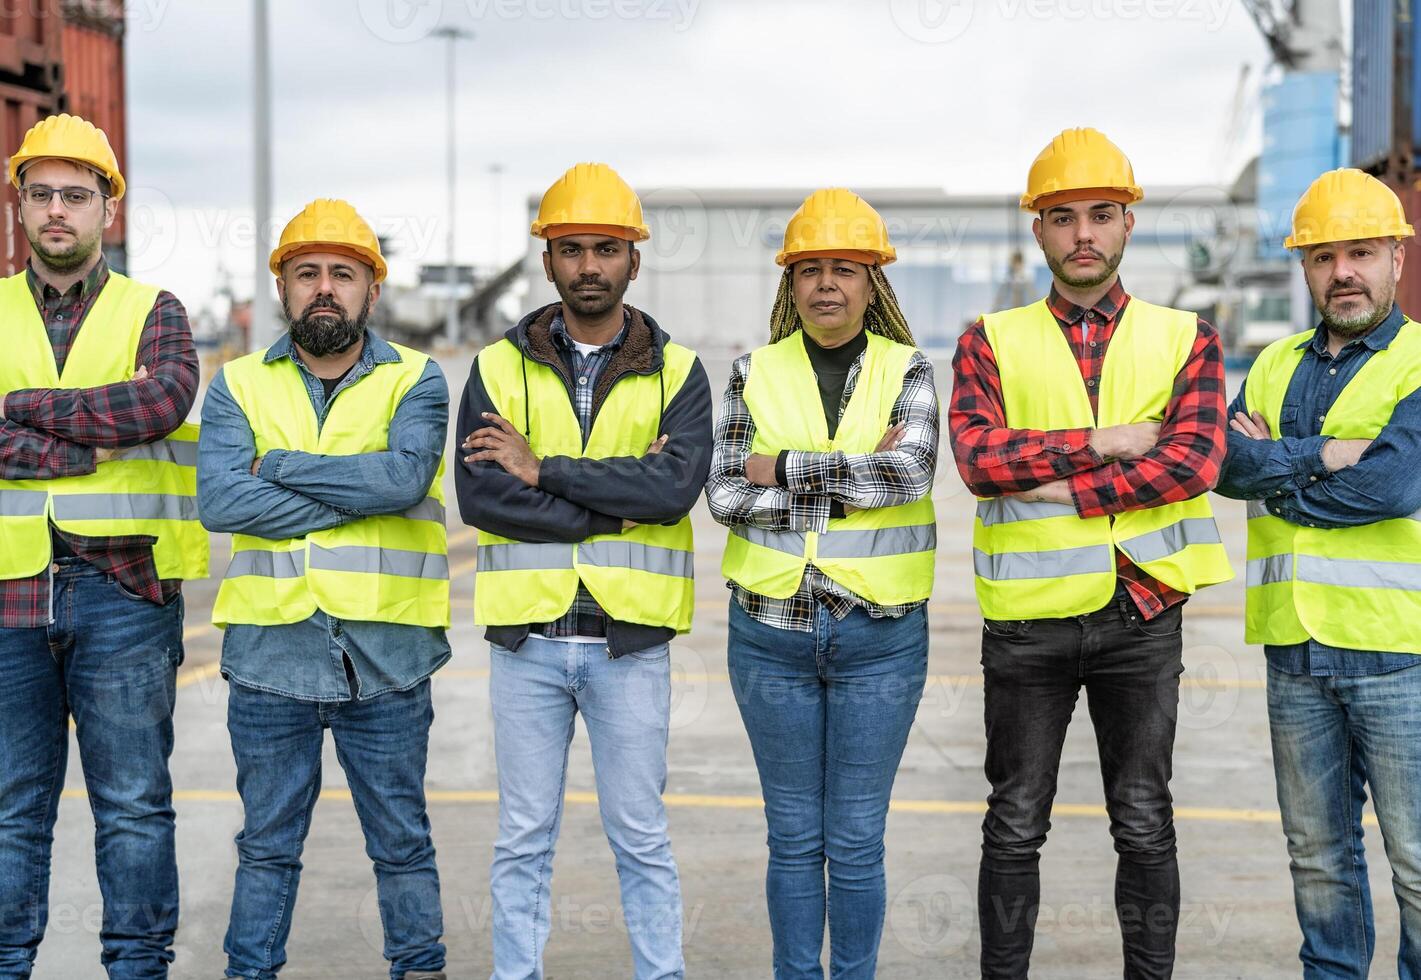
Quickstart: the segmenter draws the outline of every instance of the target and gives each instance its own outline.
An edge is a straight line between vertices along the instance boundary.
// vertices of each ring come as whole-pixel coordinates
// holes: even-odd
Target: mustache
[[[327,296],[318,296],[304,308],[302,315],[303,319],[320,310],[331,310],[348,317],[348,311],[331,297]]]
[[[1373,299],[1370,289],[1363,283],[1352,280],[1336,282],[1329,285],[1326,295],[1326,299],[1331,299],[1338,292],[1345,290],[1354,290],[1359,292],[1368,299]]]
[[[44,225],[41,229],[41,233],[52,230],[60,230],[77,235],[77,231],[62,221],[52,221]]]
[[[576,289],[588,287],[593,287],[606,290],[611,288],[611,284],[606,280],[598,276],[581,276],[577,281],[572,284],[571,288]]]
[[[1075,250],[1066,257],[1073,258],[1088,256],[1103,260],[1105,256],[1095,248],[1088,246],[1084,248]]]

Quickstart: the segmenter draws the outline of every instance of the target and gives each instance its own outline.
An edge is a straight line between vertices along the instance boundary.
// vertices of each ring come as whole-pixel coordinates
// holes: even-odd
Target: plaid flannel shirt
[[[905,429],[900,448],[887,452],[852,454],[791,451],[786,454],[784,487],[759,487],[745,480],[744,466],[757,429],[743,397],[751,362],[748,354],[735,360],[716,426],[714,450],[706,495],[713,517],[726,526],[746,525],[775,530],[826,531],[833,500],[862,509],[902,505],[921,499],[932,491],[939,436],[939,411],[931,362],[920,352],[914,352],[905,370],[903,387],[891,410],[889,426],[904,423]],[[839,620],[858,607],[877,618],[901,616],[923,603],[877,606],[835,582],[810,563],[796,593],[785,599],[766,598],[729,582],[734,598],[751,617],[772,627],[803,632],[812,631],[818,604],[823,604]],[[840,407],[840,417],[853,395],[864,358],[861,354],[849,370]]]
[[[949,431],[958,468],[967,485],[977,496],[995,496],[1023,491],[1057,480],[1067,480],[1080,517],[1094,517],[1187,500],[1209,491],[1217,480],[1226,449],[1225,383],[1222,350],[1216,330],[1200,319],[1190,356],[1178,373],[1156,446],[1141,458],[1106,462],[1089,446],[1091,428],[1046,431],[1007,428],[996,360],[980,319],[960,337],[954,361],[955,383],[949,410]],[[1130,298],[1119,281],[1089,310],[1069,302],[1052,287],[1047,303],[1072,349],[1095,412],[1106,350]],[[1149,620],[1188,597],[1145,573],[1117,549],[1117,573],[1144,617]]]
[[[135,364],[147,366],[149,378],[84,389],[23,389],[10,392],[3,401],[4,422],[0,424],[0,479],[49,479],[95,472],[95,448],[127,448],[163,439],[184,422],[198,391],[199,365],[186,313],[173,294],[161,290],[144,324]],[[114,576],[125,589],[157,604],[170,600],[181,589],[179,580],[159,580],[153,558],[153,537],[141,535],[98,537],[73,535],[53,529],[57,545]],[[80,329],[109,276],[108,264],[102,259],[89,275],[62,294],[39,280],[28,266],[25,274],[52,345],[57,368],[61,373]],[[0,581],[0,628],[44,627],[50,620],[51,583],[48,569],[31,578]]]

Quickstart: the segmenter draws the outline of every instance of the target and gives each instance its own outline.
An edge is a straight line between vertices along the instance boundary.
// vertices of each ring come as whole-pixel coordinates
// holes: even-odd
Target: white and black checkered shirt
[[[771,530],[826,531],[833,501],[864,509],[903,505],[927,497],[933,486],[939,436],[939,410],[931,362],[920,352],[914,352],[905,370],[903,388],[894,404],[889,424],[905,423],[904,437],[896,451],[858,454],[789,451],[786,458],[784,487],[760,487],[745,480],[744,467],[757,429],[743,397],[750,366],[750,354],[735,360],[716,426],[714,450],[706,494],[710,510],[717,521],[728,526],[747,525]],[[857,606],[875,617],[899,617],[923,603],[880,607],[844,588],[810,563],[797,593],[785,599],[768,598],[730,583],[735,600],[756,620],[776,628],[812,632],[817,605],[823,604],[840,620]],[[849,370],[840,406],[840,416],[853,395],[863,360],[862,354]]]

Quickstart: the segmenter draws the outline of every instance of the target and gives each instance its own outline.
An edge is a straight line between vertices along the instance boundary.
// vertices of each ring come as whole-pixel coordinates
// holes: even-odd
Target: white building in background
[[[627,301],[651,314],[677,340],[700,351],[730,353],[751,349],[766,341],[769,314],[782,270],[773,263],[788,219],[810,189],[655,189],[640,193],[652,239],[642,244],[641,275],[628,291]],[[958,334],[982,313],[1044,297],[1051,277],[1031,232],[1031,215],[1018,211],[1016,195],[955,196],[934,188],[857,190],[886,219],[899,259],[885,270],[919,342],[924,347],[951,349]],[[1223,187],[1146,188],[1146,200],[1135,206],[1136,226],[1120,271],[1128,291],[1155,303],[1170,304],[1185,296],[1200,243],[1215,243],[1256,220],[1253,208],[1234,204]],[[530,238],[527,310],[557,298],[544,276],[540,255],[545,243]],[[1013,255],[1019,250],[1023,263],[1013,278]],[[536,197],[529,202],[530,220],[539,203]]]

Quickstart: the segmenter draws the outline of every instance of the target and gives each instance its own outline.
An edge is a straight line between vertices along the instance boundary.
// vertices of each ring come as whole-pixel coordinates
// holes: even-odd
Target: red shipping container
[[[1397,292],[1397,302],[1405,314],[1412,319],[1421,318],[1421,237],[1406,240],[1407,251]],[[1384,175],[1383,180],[1398,194],[1410,223],[1421,228],[1421,192],[1412,181],[1400,182]]]
[[[121,0],[66,0],[62,5],[64,20],[62,35],[62,65],[60,79],[59,110],[86,118],[105,132],[115,152],[121,172],[128,176],[126,149],[126,97],[123,43],[124,22]],[[120,205],[118,216],[104,236],[105,251],[118,268],[124,268],[124,207]]]

